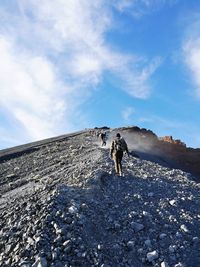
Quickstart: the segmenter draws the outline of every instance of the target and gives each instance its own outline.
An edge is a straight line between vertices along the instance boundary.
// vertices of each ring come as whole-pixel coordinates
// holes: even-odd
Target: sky
[[[200,148],[200,0],[89,0],[85,1],[81,0],[0,0],[0,149],[11,147],[22,144],[88,128],[106,126],[113,128],[124,126],[137,126],[151,130],[158,136],[172,135],[174,139],[181,139],[189,147]]]

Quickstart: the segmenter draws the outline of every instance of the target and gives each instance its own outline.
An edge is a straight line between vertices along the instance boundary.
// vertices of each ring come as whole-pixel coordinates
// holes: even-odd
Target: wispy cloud
[[[133,115],[135,111],[133,107],[126,107],[122,112],[122,117],[125,122],[129,122],[130,120],[132,115]]]
[[[127,12],[136,18],[140,18],[143,16],[159,10],[165,6],[172,6],[178,3],[181,0],[153,0],[155,1],[149,0],[114,0],[114,2],[115,8],[116,8],[121,12]]]
[[[20,124],[22,132],[26,132],[31,140],[47,137],[65,131],[69,131],[81,126],[87,118],[85,117],[74,119],[74,114],[78,114],[78,108],[90,94],[94,88],[98,86],[103,78],[103,74],[107,71],[120,80],[119,86],[133,97],[146,98],[150,95],[151,87],[148,80],[158,67],[160,63],[159,59],[154,59],[150,62],[145,62],[135,55],[128,55],[112,49],[106,39],[106,33],[114,26],[114,18],[111,13],[113,5],[104,0],[90,1],[73,0],[63,1],[16,0],[15,3],[3,3],[0,8],[0,51],[1,55],[0,68],[0,104],[5,114],[9,113]],[[6,129],[8,134],[10,129]]]
[[[138,120],[138,122],[141,122],[147,124],[154,125],[153,128],[155,128],[155,124],[157,127],[159,124],[159,128],[163,130],[163,134],[169,134],[171,130],[172,130],[184,127],[186,126],[186,123],[180,122],[176,120],[173,120],[169,118],[165,118],[160,116],[150,114],[148,115],[139,117]]]
[[[200,26],[200,21],[199,17],[200,15],[200,11],[196,10],[191,12],[188,12],[188,13],[184,18],[181,25],[184,26],[184,30],[182,44],[182,60],[186,67],[189,72],[191,79],[193,83],[193,87],[195,88],[194,92],[189,92],[192,94],[196,97],[200,99],[200,34],[199,30]]]
[[[161,58],[156,57],[158,58],[156,58],[150,62],[148,62],[146,66],[141,70],[136,68],[133,70],[126,68],[121,69],[121,74],[125,81],[127,82],[122,87],[130,96],[138,98],[145,99],[149,97],[151,93],[152,86],[151,85],[151,77],[152,75],[157,69],[161,64],[162,62]]]

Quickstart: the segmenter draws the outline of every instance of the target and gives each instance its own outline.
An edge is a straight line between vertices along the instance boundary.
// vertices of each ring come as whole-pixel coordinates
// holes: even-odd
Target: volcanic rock
[[[155,154],[148,154],[148,151],[137,150],[138,158],[131,153],[129,158],[125,155],[123,159],[124,177],[115,176],[114,165],[109,156],[109,145],[103,148],[95,135],[86,130],[81,132],[41,141],[0,152],[0,208],[1,212],[0,221],[0,267],[32,267],[46,266],[55,267],[64,266],[77,267],[100,266],[121,267],[176,266],[193,267],[200,266],[200,237],[199,208],[200,204],[199,193],[200,186],[197,181],[197,177],[176,167],[169,161]],[[135,151],[138,138],[148,144],[149,137],[153,143],[160,142],[157,137],[147,130],[136,129],[128,129],[124,128],[122,132],[129,146],[130,153]],[[108,144],[119,129],[113,130],[108,130]],[[136,130],[139,136],[134,135]]]

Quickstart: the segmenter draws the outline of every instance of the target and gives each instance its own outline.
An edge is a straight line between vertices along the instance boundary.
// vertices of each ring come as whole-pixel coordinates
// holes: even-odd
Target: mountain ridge
[[[125,177],[119,177],[114,174],[113,163],[109,158],[109,142],[118,130],[124,135],[123,129],[115,129],[108,132],[107,147],[101,147],[100,141],[89,129],[73,136],[67,136],[39,146],[35,150],[19,154],[15,157],[10,157],[0,162],[1,185],[0,190],[0,209],[2,215],[0,219],[1,232],[0,239],[0,265],[4,267],[13,266],[39,267],[86,266],[135,267],[156,266],[195,267],[200,265],[199,250],[199,185],[191,174],[178,169],[171,168],[168,161],[160,163],[158,157],[149,159],[150,154],[134,149],[134,144],[129,143],[129,135],[125,136],[129,145],[131,158],[124,156],[123,162]]]

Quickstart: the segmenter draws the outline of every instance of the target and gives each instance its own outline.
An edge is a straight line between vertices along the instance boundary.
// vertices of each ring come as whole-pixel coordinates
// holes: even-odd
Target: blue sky
[[[159,136],[170,135],[185,142],[188,146],[196,148],[200,146],[200,13],[200,0],[194,0],[94,0],[57,0],[53,1],[45,0],[17,0],[13,1],[1,0],[0,5],[0,138],[0,149],[67,133],[86,128],[106,125],[112,127],[135,125],[152,130]]]

